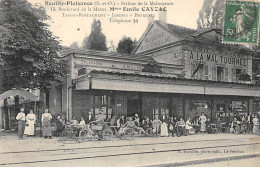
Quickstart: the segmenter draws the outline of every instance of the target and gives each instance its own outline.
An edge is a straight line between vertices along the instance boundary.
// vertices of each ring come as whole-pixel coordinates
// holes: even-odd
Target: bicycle
[[[89,125],[85,125],[81,131],[79,133],[79,140],[83,142],[85,141],[89,141],[94,139],[97,140],[111,140],[111,139],[113,135],[113,131],[109,128],[108,127],[107,123],[103,122],[105,123],[101,125],[95,125],[91,123]]]

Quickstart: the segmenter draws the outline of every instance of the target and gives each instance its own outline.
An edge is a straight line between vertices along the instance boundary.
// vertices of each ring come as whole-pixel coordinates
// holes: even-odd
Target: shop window
[[[192,119],[195,115],[195,113],[198,113],[198,115],[201,115],[202,111],[208,119],[210,116],[210,111],[211,107],[209,102],[205,100],[191,100],[191,106],[190,115],[189,115]]]
[[[98,95],[97,97],[97,94],[94,98],[94,105],[95,113],[94,111],[95,116],[99,114],[101,111],[105,116],[106,114],[106,118],[108,119],[112,118],[112,116],[113,108],[112,110],[114,103],[114,98],[110,96],[106,95]]]
[[[169,103],[169,98],[163,97],[156,97],[158,98],[153,98],[152,107],[153,105],[153,117],[152,117],[154,120],[156,114],[157,115],[159,116],[160,119],[163,115],[167,117],[171,116],[169,114],[169,107],[170,101]]]
[[[217,66],[217,81],[223,81],[224,79],[224,68],[219,66]]]

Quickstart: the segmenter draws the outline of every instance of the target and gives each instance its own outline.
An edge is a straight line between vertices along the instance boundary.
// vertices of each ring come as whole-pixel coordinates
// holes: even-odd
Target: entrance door
[[[135,113],[138,113],[139,117],[142,117],[142,100],[138,98],[128,98],[127,101],[127,117],[134,116]]]

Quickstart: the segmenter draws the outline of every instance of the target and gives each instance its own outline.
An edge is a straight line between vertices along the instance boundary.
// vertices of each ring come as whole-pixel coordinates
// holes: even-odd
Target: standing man
[[[45,109],[45,113],[42,114],[42,120],[41,118],[42,122],[43,130],[43,135],[45,139],[48,137],[51,139],[52,138],[52,134],[50,120],[51,122],[52,117],[50,113],[48,113],[48,109]]]
[[[25,118],[24,108],[21,108],[21,109],[17,116],[16,115],[16,120],[18,120],[18,140],[21,140],[23,137],[24,132],[25,128],[25,120],[26,116]]]
[[[94,121],[94,119],[93,115],[91,111],[89,111],[88,114],[86,121],[87,124],[91,123],[90,122]]]
[[[248,132],[252,133],[253,125],[253,118],[252,113],[248,113],[250,114],[246,117],[247,121],[246,119],[248,126]]]

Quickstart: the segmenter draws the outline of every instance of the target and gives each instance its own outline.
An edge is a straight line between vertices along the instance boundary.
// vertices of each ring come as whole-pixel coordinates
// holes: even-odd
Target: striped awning
[[[0,98],[3,99],[5,99],[11,96],[15,96],[19,95],[17,96],[22,96],[27,98],[32,101],[37,101],[37,96],[36,96],[29,92],[25,90],[21,90],[16,89],[12,90],[9,90],[1,94],[0,93]]]

